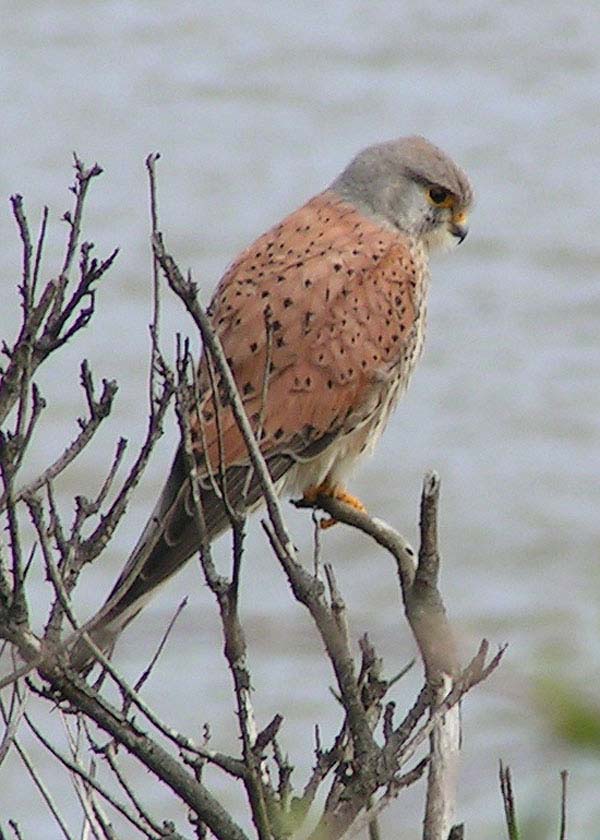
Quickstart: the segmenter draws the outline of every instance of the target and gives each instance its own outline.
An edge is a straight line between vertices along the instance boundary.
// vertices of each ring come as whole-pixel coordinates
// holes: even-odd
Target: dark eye
[[[436,186],[429,188],[428,195],[433,204],[438,205],[444,204],[451,195],[450,191],[442,187]]]

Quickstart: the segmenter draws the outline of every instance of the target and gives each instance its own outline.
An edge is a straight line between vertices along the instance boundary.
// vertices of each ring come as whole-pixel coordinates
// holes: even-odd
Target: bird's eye
[[[432,204],[439,207],[441,206],[448,207],[452,202],[452,195],[450,191],[442,187],[434,186],[428,189],[427,193],[428,197]]]

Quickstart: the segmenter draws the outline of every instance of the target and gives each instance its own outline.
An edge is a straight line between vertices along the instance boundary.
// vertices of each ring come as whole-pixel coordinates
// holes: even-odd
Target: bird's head
[[[473,192],[467,176],[445,153],[422,137],[412,136],[368,147],[357,155],[331,186],[339,195],[369,215],[417,238],[429,250],[447,249],[462,242],[468,231],[468,215],[473,202]]]

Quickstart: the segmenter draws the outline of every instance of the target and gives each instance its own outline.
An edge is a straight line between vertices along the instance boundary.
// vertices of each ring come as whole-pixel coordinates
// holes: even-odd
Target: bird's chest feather
[[[338,438],[316,461],[305,468],[307,475],[297,476],[299,487],[304,481],[323,480],[326,475],[334,482],[342,481],[360,457],[373,449],[385,428],[396,404],[406,389],[424,343],[429,275],[425,252],[416,245],[410,249],[391,250],[381,260],[375,271],[363,274],[363,284],[355,284],[352,295],[342,296],[341,308],[333,321],[339,325],[334,338],[339,344],[337,350],[346,351],[360,369],[368,368],[368,375],[363,378],[363,385],[357,389],[355,402]],[[351,337],[360,338],[360,345]],[[348,321],[353,325],[347,331]]]
[[[423,247],[415,241],[408,241],[389,249],[375,271],[369,273],[365,298],[365,313],[362,318],[367,328],[369,347],[375,349],[372,359],[379,357],[371,370],[374,381],[380,380],[388,394],[385,401],[393,404],[405,388],[422,351],[425,334],[429,276],[427,256]]]
[[[422,352],[425,336],[429,279],[428,262],[425,250],[417,243],[411,241],[410,248],[392,249],[380,266],[367,296],[374,342],[381,353],[381,365],[373,370],[371,403],[372,407],[363,421],[364,439],[361,443],[361,449],[373,447],[383,431],[399,399],[407,388],[413,371]],[[400,341],[394,342],[395,335],[400,335]]]

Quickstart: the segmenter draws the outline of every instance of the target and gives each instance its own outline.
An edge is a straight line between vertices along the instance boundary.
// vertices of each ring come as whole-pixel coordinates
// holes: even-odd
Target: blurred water
[[[126,434],[133,454],[145,431],[150,277],[145,155],[159,149],[159,204],[163,230],[182,267],[191,267],[207,298],[226,264],[254,236],[324,186],[362,145],[403,134],[421,132],[450,152],[471,174],[478,202],[466,246],[434,263],[426,356],[378,451],[356,476],[353,489],[378,513],[413,538],[423,470],[434,466],[442,476],[443,591],[468,656],[482,637],[511,644],[503,669],[464,704],[465,739],[460,810],[472,837],[495,838],[502,832],[495,774],[499,756],[514,765],[523,813],[555,816],[559,768],[569,767],[572,837],[600,837],[599,763],[554,740],[536,701],[535,682],[542,673],[596,696],[600,677],[599,614],[600,383],[597,207],[600,72],[597,8],[585,2],[453,3],[333,2],[324,7],[310,3],[38,2],[1,5],[0,194],[24,193],[32,222],[46,202],[52,214],[44,269],[56,272],[65,232],[60,216],[69,205],[70,151],[105,167],[88,204],[85,229],[102,255],[118,244],[122,253],[99,295],[95,324],[38,377],[50,405],[24,474],[34,474],[75,435],[75,417],[85,409],[76,385],[79,360],[88,357],[97,377],[119,378],[119,403],[96,445],[62,480],[60,503],[69,512],[72,496],[98,487],[117,437]],[[243,593],[260,724],[278,710],[286,715],[284,744],[301,775],[311,766],[305,739],[318,720],[326,737],[338,723],[319,642],[305,614],[292,604],[255,521],[250,531]],[[192,563],[147,609],[119,649],[119,661],[128,675],[138,675],[178,601],[189,592],[190,602],[146,695],[174,726],[192,734],[210,720],[215,747],[237,748],[228,674],[212,654],[221,645],[214,607]],[[392,673],[413,654],[411,641],[400,616],[393,567],[370,543],[340,528],[326,534],[325,555],[334,562],[356,636],[368,629]],[[176,443],[172,419],[122,527],[102,563],[89,571],[81,592],[81,615],[89,613],[107,591],[156,497]],[[56,832],[14,756],[2,769],[1,811],[19,820],[24,836],[53,836]],[[0,334],[10,339],[16,330],[19,244],[6,202],[0,216],[2,287]],[[386,814],[388,836],[410,837],[420,822],[420,789],[399,800]],[[162,342],[172,349],[175,330],[192,331],[180,307],[164,294]],[[29,748],[68,814],[74,813],[64,779],[32,742]],[[308,517],[293,513],[289,520],[304,556],[311,556]],[[161,790],[153,802],[185,832],[185,819]],[[419,683],[416,672],[397,691],[397,701],[406,705]],[[214,790],[239,813],[241,801],[215,776]],[[47,590],[39,576],[39,610],[46,610]],[[229,547],[224,539],[218,553],[225,565]]]

